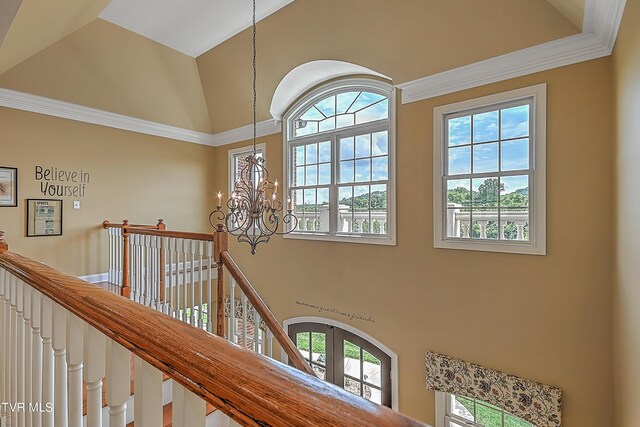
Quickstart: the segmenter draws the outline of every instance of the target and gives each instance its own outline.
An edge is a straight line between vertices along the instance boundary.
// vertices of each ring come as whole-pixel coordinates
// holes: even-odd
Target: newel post
[[[159,295],[160,303],[163,304],[165,303],[165,277],[166,271],[165,260],[165,256],[163,244],[163,237],[159,237]],[[166,230],[166,226],[164,223],[163,219],[159,219],[157,226],[158,230],[162,231]]]
[[[5,233],[2,231],[0,231],[0,252],[8,251],[8,245],[4,238]]]
[[[122,266],[122,284],[121,295],[128,298],[130,297],[130,292],[129,273],[130,269],[129,244],[129,221],[125,219],[123,222],[122,233],[123,237]]]
[[[216,332],[218,336],[225,337],[225,303],[224,276],[223,263],[221,253],[228,251],[228,235],[223,225],[217,225],[217,226],[214,238],[214,260],[217,265],[217,328]]]

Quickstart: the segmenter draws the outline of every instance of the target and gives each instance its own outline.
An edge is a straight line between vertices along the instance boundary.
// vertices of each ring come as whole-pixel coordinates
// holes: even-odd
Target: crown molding
[[[408,82],[397,85],[402,91],[402,103],[406,104],[484,85],[607,56],[612,53],[622,17],[626,0],[586,0],[585,8],[584,31],[580,34],[553,41],[457,68]]]
[[[253,125],[249,124],[238,128],[223,132],[217,133],[213,135],[213,146],[220,146],[248,140],[253,138]],[[270,135],[280,133],[282,129],[282,122],[274,119],[271,119],[256,123],[256,137],[261,137]]]
[[[0,107],[4,107],[41,114],[108,127],[145,134],[204,145],[215,146],[214,136],[210,134],[172,126],[97,109],[21,92],[0,88]]]
[[[248,140],[253,137],[253,125],[249,125],[223,132],[214,134],[204,133],[123,115],[44,97],[16,91],[0,88],[0,107],[4,107],[103,126],[181,141],[216,147],[242,141]],[[281,122],[271,119],[256,124],[257,138],[281,132]]]
[[[405,104],[555,68],[569,65],[610,55],[613,50],[627,0],[586,0],[583,33],[539,45],[397,85],[402,91],[402,103]],[[187,142],[217,147],[251,139],[253,135],[253,125],[248,125],[220,133],[210,134],[172,126],[21,92],[0,88],[0,107],[5,107],[134,132]],[[281,120],[271,119],[256,124],[257,137],[279,133],[283,130]]]

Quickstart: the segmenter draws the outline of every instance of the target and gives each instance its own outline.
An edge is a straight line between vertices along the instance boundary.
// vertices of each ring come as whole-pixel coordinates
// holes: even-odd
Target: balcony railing
[[[387,220],[388,216],[386,210],[376,211],[370,210],[354,211],[349,206],[343,205],[339,205],[338,212],[338,231],[344,233],[387,234]],[[328,232],[330,219],[329,206],[327,205],[318,206],[317,212],[306,212],[300,211],[296,213],[299,217],[298,230],[303,231]]]
[[[486,239],[491,238],[509,240],[527,240],[527,236],[529,223],[529,212],[523,208],[516,208],[512,210],[503,209],[499,211],[491,208],[481,208],[471,211],[459,204],[449,203],[447,206],[447,237],[460,237],[467,238],[471,237],[472,227],[475,228],[474,238]],[[494,230],[496,231],[495,236],[490,232]]]

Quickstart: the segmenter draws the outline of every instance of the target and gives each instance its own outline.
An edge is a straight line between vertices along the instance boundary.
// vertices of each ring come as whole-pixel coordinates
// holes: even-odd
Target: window
[[[546,85],[537,86],[436,108],[434,114],[435,131],[434,138],[434,241],[435,247],[535,254],[545,255],[545,133]]]
[[[508,413],[493,405],[476,399],[468,398],[447,393],[437,392],[436,403],[436,427],[534,427],[532,423]]]
[[[392,407],[392,382],[391,377],[392,357],[376,345],[361,336],[334,325],[312,322],[293,323],[288,326],[288,334],[303,356],[309,363],[319,378],[335,384],[356,395],[384,406]]]
[[[236,149],[229,150],[229,195],[231,195],[234,190],[234,183],[240,178],[240,174],[243,168],[246,164],[246,158],[253,154],[253,146],[249,146]],[[256,148],[257,152],[257,157],[260,158],[264,157],[265,149],[265,144],[257,144]]]
[[[284,237],[353,242],[395,244],[395,176],[394,94],[392,86],[378,81],[356,80],[343,80],[315,91],[295,105],[285,117],[287,128],[285,135],[286,192],[290,195],[298,223],[294,232]]]

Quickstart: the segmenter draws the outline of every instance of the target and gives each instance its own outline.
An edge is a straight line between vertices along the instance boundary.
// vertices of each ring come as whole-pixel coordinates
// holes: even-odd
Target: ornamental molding
[[[402,104],[410,103],[531,74],[595,59],[611,55],[615,44],[625,6],[627,0],[586,0],[585,6],[584,29],[582,33],[517,51],[397,85],[402,91]]]
[[[612,53],[627,0],[586,0],[584,26],[583,33],[539,45],[397,85],[402,91],[402,103],[406,104],[492,83],[607,56]],[[0,106],[30,112],[175,140],[217,147],[251,139],[253,135],[253,126],[249,125],[218,133],[210,134],[119,114],[31,94],[0,88]],[[281,120],[271,119],[257,123],[257,136],[261,137],[282,132]]]

